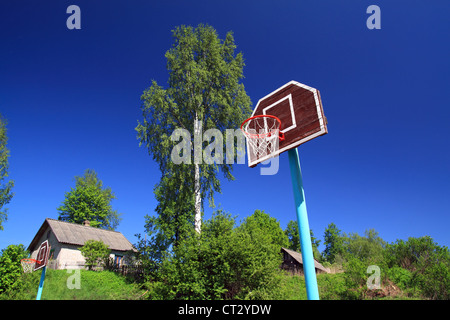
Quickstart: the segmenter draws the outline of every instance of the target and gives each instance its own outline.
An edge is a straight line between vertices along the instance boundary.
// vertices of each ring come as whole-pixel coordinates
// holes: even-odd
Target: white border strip
[[[46,240],[42,242],[38,249],[36,256],[36,260],[41,262],[41,261],[45,262],[40,266],[38,267],[33,270],[34,271],[38,270],[46,266],[48,262],[50,248],[48,240]],[[38,260],[39,254],[41,250],[40,250],[43,246],[45,243],[47,248],[44,256],[43,259],[39,260]]]
[[[287,99],[289,99],[289,103],[291,114],[292,122],[293,124],[289,127],[282,130],[284,133],[289,131],[293,129],[297,126],[296,124],[296,120],[293,105],[292,98],[292,94],[290,94],[285,97],[267,107],[263,109],[263,114],[266,115],[267,115],[266,111],[271,108]]]

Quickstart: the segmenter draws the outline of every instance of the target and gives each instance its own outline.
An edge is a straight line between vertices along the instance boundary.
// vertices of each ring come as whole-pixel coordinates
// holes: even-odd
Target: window
[[[117,255],[116,256],[115,254],[114,263],[118,268],[121,264],[123,256]]]

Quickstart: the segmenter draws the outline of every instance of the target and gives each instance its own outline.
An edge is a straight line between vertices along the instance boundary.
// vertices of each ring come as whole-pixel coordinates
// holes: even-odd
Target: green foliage
[[[190,236],[183,240],[174,248],[172,253],[165,256],[160,265],[157,275],[149,285],[149,297],[152,299],[219,299],[224,292],[223,283],[226,275],[227,265],[226,259],[228,244],[226,240],[230,238],[230,232],[234,224],[234,220],[229,215],[219,211],[210,220],[206,221],[201,236],[191,230]]]
[[[150,235],[148,239],[140,234],[136,234],[138,241],[134,245],[136,252],[131,252],[131,256],[142,265],[144,272],[148,279],[155,279],[157,276],[157,272],[163,260],[167,247],[164,242],[159,239],[162,234],[163,233],[159,233],[154,235]]]
[[[310,233],[311,241],[313,252],[314,259],[318,260],[319,262],[323,261],[323,258],[318,248],[319,248],[320,243],[321,241],[314,237],[314,233],[313,233],[312,229],[310,229]]]
[[[164,253],[154,272],[143,288],[123,277],[112,272],[97,272],[81,270],[81,289],[71,289],[67,288],[67,280],[74,275],[63,270],[54,270],[48,269],[42,299],[142,299],[258,299],[303,300],[307,299],[304,277],[288,275],[280,270],[281,258],[277,241],[280,231],[278,222],[258,210],[236,227],[236,220],[230,215],[220,210],[206,221],[201,235],[194,232],[172,250]],[[450,276],[448,272],[449,258],[447,248],[439,246],[428,237],[410,238],[406,241],[399,240],[385,246],[381,261],[367,256],[363,249],[347,254],[344,264],[345,273],[335,274],[321,274],[317,275],[320,298],[324,300],[373,299],[439,299],[448,300],[449,284]],[[19,261],[27,255],[22,246],[10,246],[2,252],[0,259],[1,281],[8,279],[9,286],[0,293],[0,299],[35,299],[40,273],[23,274]],[[367,289],[367,267],[373,263],[381,268],[382,290],[374,290]],[[374,252],[366,242],[379,238],[375,232],[366,232],[365,240],[354,236],[346,238],[346,243],[352,248],[359,247],[350,242],[363,243],[360,248],[369,248],[368,252]],[[4,272],[4,266],[13,266],[9,261],[16,261],[14,272]],[[398,287],[392,296],[387,296],[388,292],[387,287],[393,288],[393,284]],[[408,269],[401,267],[401,263],[407,263]],[[407,262],[407,257],[415,261]],[[16,274],[14,279],[9,276]]]
[[[321,274],[317,275],[317,279],[318,283],[320,298],[322,300],[339,300],[346,299],[350,298],[348,293],[352,291],[348,290],[345,274],[341,273],[336,274]]]
[[[341,295],[343,299],[363,299],[368,295],[377,296],[377,294],[367,288],[366,282],[369,276],[367,272],[368,266],[374,265],[380,268],[380,280],[386,285],[392,282],[398,286],[409,297],[422,297],[432,299],[448,299],[450,290],[450,256],[448,248],[437,245],[430,237],[410,238],[406,241],[400,240],[388,245],[380,238],[375,230],[371,229],[365,232],[365,237],[359,236],[356,232],[349,235],[340,235],[343,250],[339,254],[343,259],[343,265],[346,291]]]
[[[365,236],[363,237],[356,233],[352,233],[346,237],[344,237],[344,245],[345,251],[344,255],[348,256],[355,257],[363,261],[368,261],[377,262],[383,259],[382,255],[384,250],[385,242],[378,236],[378,232],[373,229],[365,230]]]
[[[341,298],[346,299],[363,299],[368,292],[367,282],[369,275],[366,270],[370,265],[374,265],[380,268],[380,272],[383,273],[386,265],[383,259],[383,254],[385,243],[378,235],[378,232],[372,229],[365,231],[365,236],[361,236],[357,233],[343,234],[337,228],[334,224],[330,224],[326,232],[327,253],[327,257],[335,257],[330,259],[336,263],[338,260],[342,265],[344,272],[344,283],[347,290],[341,292]]]
[[[231,250],[234,263],[234,269],[236,274],[235,283],[232,287],[234,289],[239,288],[240,293],[236,295],[241,298],[254,299],[269,299],[276,294],[279,289],[278,279],[281,273],[280,268],[282,257],[280,253],[281,246],[288,246],[288,239],[279,225],[278,221],[262,211],[256,210],[253,215],[247,217],[241,225],[235,231]]]
[[[109,258],[110,251],[107,245],[101,241],[91,240],[87,240],[84,245],[79,249],[86,260],[85,265],[91,270],[98,265],[103,266],[106,264]]]
[[[149,298],[157,299],[305,299],[304,279],[285,275],[280,270],[280,247],[289,245],[288,235],[295,234],[295,229],[291,232],[282,231],[277,221],[262,211],[257,210],[236,227],[234,218],[220,211],[205,223],[201,236],[193,234],[175,248],[172,253],[163,258],[157,273],[158,277],[149,283]],[[408,243],[399,240],[396,244],[387,245],[374,229],[367,230],[363,237],[356,233],[344,234],[332,223],[327,230],[329,253],[334,253],[335,265],[339,260],[345,273],[317,275],[321,299],[370,299],[391,298],[419,298],[446,299],[448,295],[448,249],[437,246],[429,239],[410,239]],[[372,265],[379,267],[381,289],[368,289],[367,282],[372,274],[367,268]],[[403,269],[399,264],[414,265],[414,270]],[[401,288],[396,290],[393,284]]]
[[[192,164],[174,164],[171,160],[171,152],[178,141],[172,141],[171,136],[175,129],[181,128],[187,130],[191,137],[209,129],[217,129],[223,133],[227,129],[237,129],[244,118],[249,117],[251,103],[242,83],[244,63],[242,53],[235,54],[236,47],[231,31],[221,41],[215,29],[207,25],[199,25],[197,28],[182,26],[173,30],[174,45],[166,52],[167,68],[169,73],[168,88],[165,89],[153,81],[151,86],[141,95],[143,120],[135,128],[140,144],[146,146],[149,153],[158,164],[162,174],[161,180],[155,188],[155,193],[158,203],[156,210],[157,217],[146,217],[148,226],[157,226],[157,232],[165,234],[159,238],[164,238],[170,244],[177,246],[189,230],[189,226],[195,223],[194,216],[200,217],[204,199],[208,197],[212,206],[214,192],[221,192],[218,172],[221,171],[227,180],[233,180],[232,172],[232,164],[226,162],[210,164],[196,162]],[[189,154],[190,160],[200,151],[193,147]],[[223,144],[227,145],[227,136],[223,134]],[[230,141],[232,145],[236,155],[237,145]]]
[[[154,194],[158,204],[156,208],[156,216],[145,215],[146,222],[145,227],[147,234],[158,238],[159,244],[168,248],[172,243],[176,246],[181,239],[185,238],[188,233],[194,224],[194,201],[193,190],[190,188],[192,176],[190,174],[191,169],[185,168],[183,164],[177,169],[172,163],[171,166],[175,168],[161,178],[159,183],[155,188]]]
[[[362,299],[364,294],[368,289],[365,285],[368,277],[367,271],[368,263],[356,257],[352,257],[350,256],[344,264],[345,276],[345,285],[347,289],[343,294],[346,299],[354,300],[355,299]]]
[[[301,252],[301,245],[299,231],[298,227],[298,223],[292,220],[288,224],[286,229],[284,232],[289,240],[289,249],[299,252]],[[318,248],[321,241],[316,239],[312,230],[310,230],[311,243],[312,245],[314,259],[318,261],[322,261],[323,259],[321,254]]]
[[[163,260],[158,272],[158,279],[149,284],[149,297],[155,299],[267,299],[277,294],[281,272],[279,267],[281,263],[280,244],[286,244],[287,240],[277,221],[258,209],[239,226],[235,228],[235,219],[228,214],[220,210],[205,222],[201,235],[194,233],[174,248],[173,253]]]
[[[192,134],[194,130],[194,120],[201,120],[203,130],[214,128],[224,132],[227,129],[239,127],[240,123],[250,112],[250,100],[245,91],[244,86],[239,82],[243,77],[244,58],[241,53],[235,54],[236,47],[232,33],[227,33],[225,40],[219,39],[216,31],[211,26],[200,25],[196,28],[181,26],[173,30],[174,43],[171,49],[166,52],[167,66],[169,73],[169,88],[163,89],[154,80],[151,87],[144,92],[141,98],[143,102],[142,110],[144,121],[138,124],[136,128],[140,142],[148,147],[149,152],[158,163],[163,174],[167,171],[166,167],[170,160],[170,153],[175,144],[169,137],[176,128],[184,128]],[[219,166],[228,178],[231,165],[223,164]],[[208,181],[205,173],[213,173],[207,168],[215,166],[204,166],[204,178]],[[203,187],[203,192],[211,192],[211,185]]]
[[[433,299],[450,299],[450,254],[447,247],[442,247],[433,241],[431,237],[427,236],[419,238],[409,238],[407,241],[399,240],[387,246],[384,255],[387,265],[396,271],[390,274],[400,281],[401,285],[410,287],[415,293],[417,291],[426,297]],[[404,271],[399,276],[399,270],[407,270],[408,274]]]
[[[0,293],[1,293],[9,289],[13,289],[20,285],[20,281],[18,281],[23,271],[20,260],[28,257],[28,253],[23,244],[17,245],[10,245],[5,249],[1,250],[0,263]]]
[[[299,232],[298,227],[298,223],[292,220],[290,220],[285,231],[285,233],[289,240],[289,244],[288,248],[295,251],[300,252],[301,249],[300,244]]]
[[[0,294],[0,300],[35,300],[40,279],[41,272],[37,271],[38,272],[27,273],[23,273],[18,275],[15,285],[10,287],[5,291]]]
[[[398,266],[393,266],[387,270],[387,274],[388,278],[394,282],[399,287],[404,290],[407,290],[413,286],[413,273],[410,271],[406,269],[402,268]]]
[[[322,254],[326,261],[332,264],[336,262],[339,255],[343,254],[345,249],[344,248],[343,238],[341,232],[334,223],[330,223],[325,230],[324,237],[324,242],[325,248]]]
[[[6,124],[7,123],[0,113],[0,231],[3,230],[3,222],[7,220],[8,212],[7,208],[4,208],[11,200],[14,195],[12,189],[14,186],[14,181],[12,180],[7,181],[5,180],[8,176],[9,163],[8,159],[10,155],[9,150],[6,146],[8,141]]]
[[[87,169],[83,176],[75,176],[75,188],[71,188],[70,192],[66,192],[65,199],[60,207],[56,208],[59,212],[59,220],[81,224],[86,220],[90,220],[90,226],[95,227],[106,228],[112,230],[116,228],[120,220],[120,214],[113,210],[110,203],[115,197],[110,187],[103,188],[103,182],[97,178],[97,173],[93,170]]]
[[[398,240],[394,243],[387,245],[385,253],[385,259],[390,267],[396,265],[406,269],[412,270],[417,269],[417,266],[426,263],[430,264],[435,262],[439,255],[449,253],[447,248],[438,246],[429,236],[418,238],[410,238],[406,241],[402,240]]]
[[[293,275],[285,273],[286,274],[281,274],[277,275],[278,286],[275,291],[274,289],[271,295],[270,294],[270,299],[277,300],[307,300],[306,288],[305,279],[303,276],[297,275]]]
[[[140,299],[145,292],[136,284],[131,282],[125,277],[117,273],[109,271],[98,272],[85,270],[55,270],[47,268],[44,288],[42,294],[41,300],[133,300]],[[15,287],[14,290],[9,290],[0,295],[0,300],[35,300],[41,272],[32,272],[34,273],[20,275],[19,280],[20,285]],[[80,287],[71,289],[67,284],[74,276],[75,272],[79,272],[80,276]]]
[[[241,226],[241,228],[246,228],[246,231],[251,234],[253,232],[259,232],[261,231],[269,237],[268,243],[269,242],[278,247],[278,251],[282,247],[287,247],[289,244],[289,240],[288,238],[281,228],[279,222],[268,214],[263,211],[259,210],[255,210],[255,212],[250,216],[246,218],[244,222]]]

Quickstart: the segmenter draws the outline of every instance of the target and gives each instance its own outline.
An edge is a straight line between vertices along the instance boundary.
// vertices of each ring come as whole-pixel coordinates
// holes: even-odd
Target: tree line
[[[180,240],[178,244],[168,249],[161,245],[162,239],[156,231],[147,236],[137,235],[136,252],[130,252],[126,259],[138,264],[143,272],[142,277],[134,278],[146,291],[146,299],[290,299],[292,292],[287,291],[284,285],[288,276],[280,267],[283,258],[279,250],[283,247],[295,249],[298,245],[291,228],[282,229],[278,221],[262,210],[258,210],[241,221],[223,210],[217,210],[210,219],[204,221],[201,234],[197,233],[192,227],[187,236]],[[320,296],[324,299],[363,299],[376,296],[387,286],[396,285],[405,297],[420,299],[450,299],[450,254],[448,248],[437,244],[428,236],[387,243],[381,239],[376,231],[370,228],[362,237],[356,233],[344,234],[332,222],[324,231],[325,248],[321,251],[317,240],[315,250],[321,255],[316,257],[325,267],[334,268],[342,273],[318,276],[328,276],[319,280]],[[29,255],[23,245],[11,245],[1,251],[0,260],[0,297],[6,297],[13,291],[20,291],[24,283],[20,261]],[[90,242],[80,249],[89,261],[90,268],[96,266],[102,256],[106,264],[108,259],[107,248],[100,243]],[[380,271],[380,290],[373,290],[367,286],[368,266],[377,266]]]

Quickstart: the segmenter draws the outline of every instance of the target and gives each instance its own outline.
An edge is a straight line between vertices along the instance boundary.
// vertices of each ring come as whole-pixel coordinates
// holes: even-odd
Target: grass
[[[137,284],[128,281],[126,277],[116,273],[108,271],[100,271],[77,270],[80,274],[77,282],[78,275],[72,269],[70,274],[67,270],[57,270],[47,269],[41,300],[135,300],[140,298],[144,292]],[[41,272],[37,271],[30,274],[23,274],[19,280],[21,284],[18,289],[2,294],[1,299],[28,300],[33,300],[36,298]]]
[[[322,300],[348,300],[359,299],[355,289],[349,289],[346,285],[344,273],[338,273],[336,274],[317,274],[317,280],[320,298]],[[303,276],[293,275],[283,275],[281,282],[281,289],[280,298],[283,300],[307,300],[305,280]],[[365,300],[422,300],[423,298],[417,295],[411,295],[389,281],[389,283],[382,285],[382,289],[378,292],[366,290],[362,298]],[[388,295],[386,295],[386,291],[390,291]],[[382,290],[385,294],[380,294]],[[391,289],[395,287],[395,291]]]
[[[77,270],[59,270],[47,269],[46,276],[41,300],[137,300],[145,297],[145,290],[122,275],[109,271],[99,271]],[[345,286],[345,274],[320,274],[316,276],[321,300],[337,300],[354,299],[352,291]],[[35,300],[41,274],[41,272],[37,271],[30,274],[22,274],[17,283],[15,290],[11,290],[0,295],[0,300]],[[271,299],[280,300],[307,300],[305,281],[303,276],[281,275],[279,289]],[[389,300],[421,299],[416,297],[409,297],[397,287],[397,292],[393,295],[381,297],[367,296],[363,299],[384,299]]]
[[[344,279],[343,274],[318,274],[317,279],[318,287],[320,295],[320,299],[325,300],[340,300],[342,299],[341,295],[345,289],[344,283]],[[283,275],[281,286],[282,286],[282,294],[283,300],[307,300],[306,287],[305,280],[303,276],[295,275]]]

